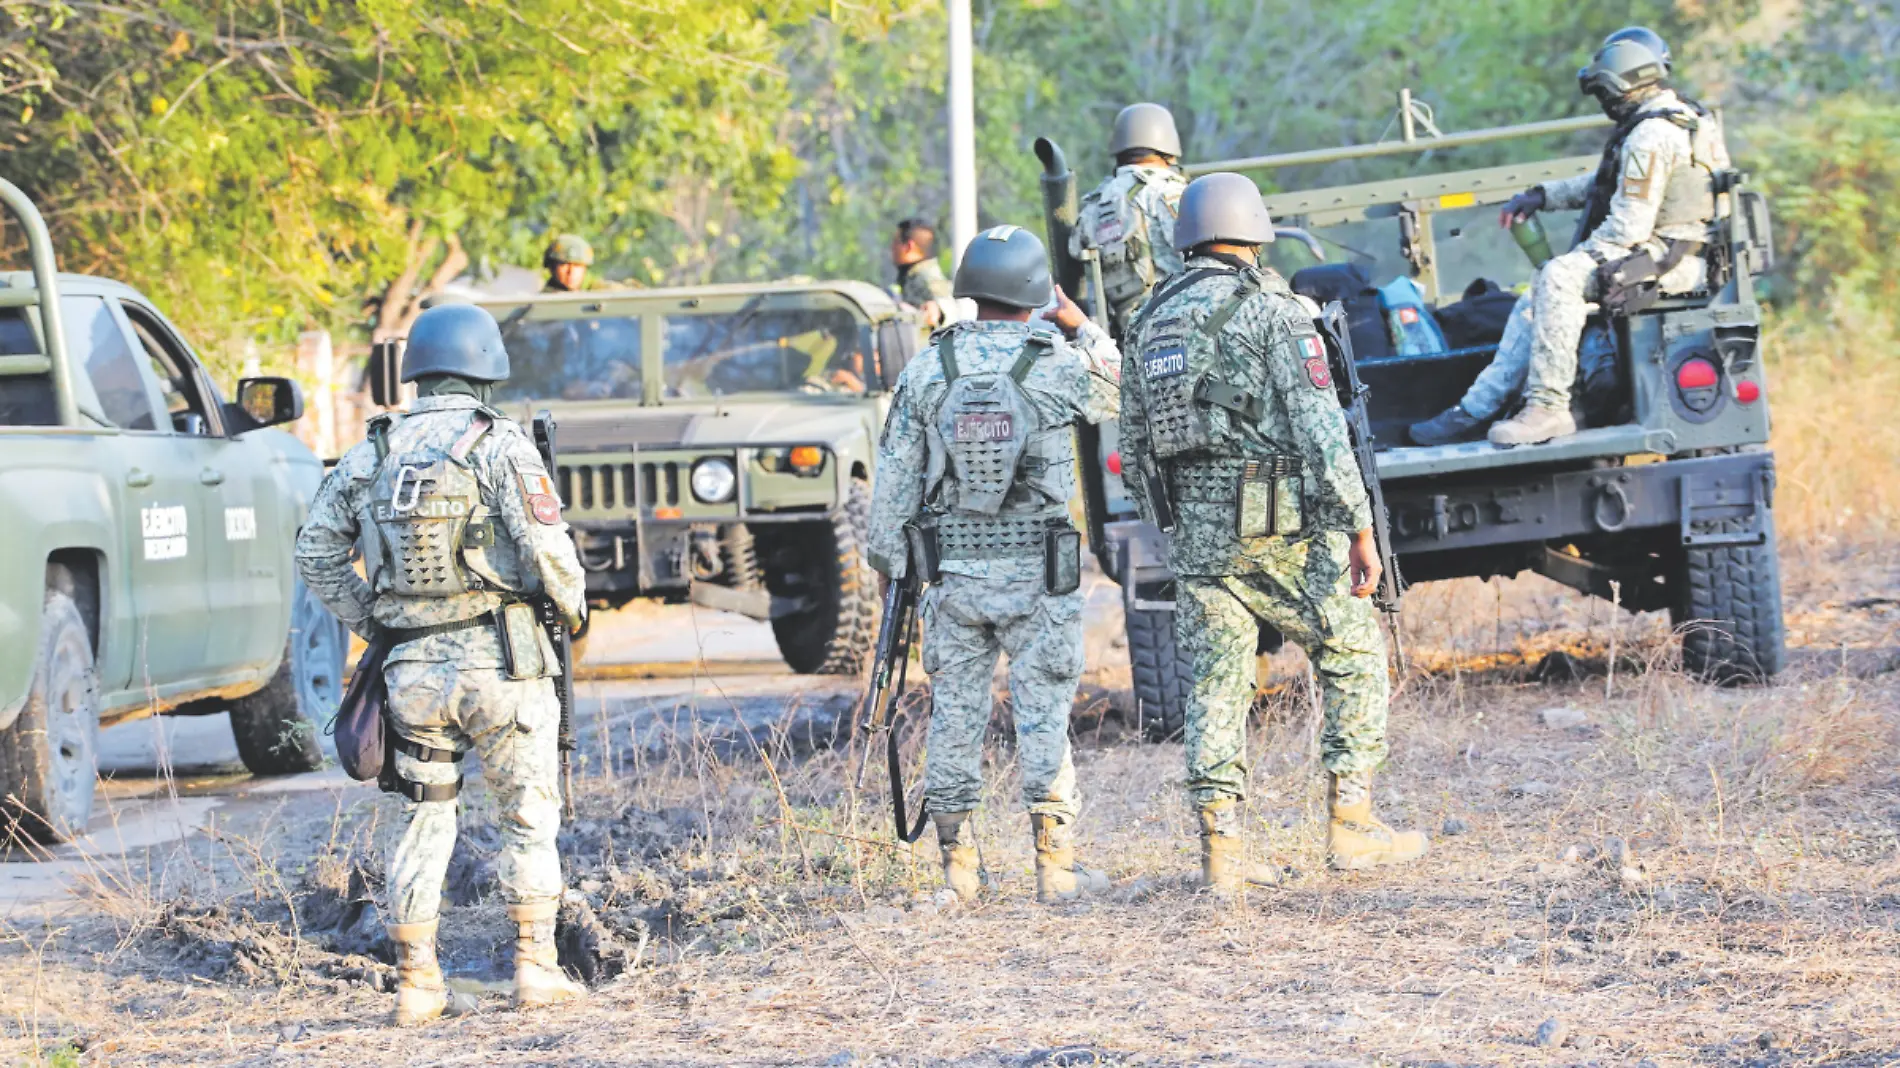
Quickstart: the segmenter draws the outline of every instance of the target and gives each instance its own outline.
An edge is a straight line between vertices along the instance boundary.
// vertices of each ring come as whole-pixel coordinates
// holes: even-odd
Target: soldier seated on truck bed
[[[1718,205],[1714,176],[1731,164],[1719,124],[1707,109],[1678,95],[1669,85],[1670,52],[1660,37],[1646,28],[1633,27],[1613,33],[1579,76],[1581,91],[1595,96],[1616,125],[1595,174],[1537,185],[1507,202],[1499,223],[1521,222],[1540,210],[1583,208],[1573,249],[1542,266],[1529,294],[1518,301],[1493,360],[1459,402],[1433,418],[1409,427],[1411,443],[1427,447],[1470,439],[1499,416],[1521,389],[1526,407],[1515,417],[1490,427],[1488,440],[1500,446],[1536,444],[1578,432],[1571,408],[1571,387],[1577,371],[1579,343],[1591,300],[1614,306],[1620,289],[1655,280],[1661,292],[1676,294],[1698,290],[1707,279],[1707,264],[1701,253]]]

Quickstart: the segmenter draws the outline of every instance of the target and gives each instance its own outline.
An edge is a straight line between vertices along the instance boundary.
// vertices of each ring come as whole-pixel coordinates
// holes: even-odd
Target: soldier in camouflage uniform
[[[962,316],[953,295],[951,281],[946,278],[936,257],[934,228],[922,218],[908,218],[898,224],[891,243],[890,254],[897,273],[899,299],[918,309],[923,327],[928,331],[958,321]]]
[[[999,225],[974,238],[957,273],[955,296],[976,300],[978,319],[946,328],[902,372],[881,437],[870,527],[870,561],[888,579],[904,578],[912,566],[905,525],[934,527],[942,571],[922,596],[923,666],[932,676],[926,799],[937,829],[947,883],[965,901],[974,899],[981,881],[971,815],[982,794],[982,747],[992,711],[992,675],[999,651],[1007,652],[1023,794],[1034,834],[1039,900],[1060,900],[1107,887],[1106,878],[1076,864],[1072,830],[1079,808],[1068,736],[1069,717],[1084,664],[1079,542],[1066,514],[1074,478],[1073,422],[1114,416],[1119,355],[1107,336],[1053,286],[1043,244],[1022,228]],[[1031,323],[1031,313],[1054,297],[1054,324],[1077,345]]]
[[[508,378],[509,363],[498,326],[487,310],[448,304],[425,311],[411,328],[402,378],[418,383],[419,398],[407,414],[372,419],[369,439],[350,450],[320,485],[296,544],[295,559],[305,583],[358,635],[394,642],[384,668],[388,694],[385,713],[400,741],[391,755],[406,805],[407,827],[388,861],[388,932],[400,955],[396,1023],[414,1024],[469,1006],[450,1003],[435,956],[435,934],[446,869],[456,836],[460,760],[475,749],[500,815],[499,879],[517,929],[514,997],[519,1006],[550,1004],[582,993],[558,966],[552,928],[563,885],[556,849],[560,812],[555,650],[523,599],[545,591],[577,627],[584,613],[583,576],[552,482],[526,432],[486,403],[492,384]],[[352,568],[353,551],[360,545],[368,581]]]
[[[580,291],[586,288],[586,275],[594,260],[593,250],[587,241],[575,234],[560,234],[550,243],[544,254],[543,264],[548,273],[542,292],[551,293]]]
[[[1387,681],[1384,643],[1367,599],[1380,577],[1367,495],[1331,381],[1325,348],[1314,323],[1315,308],[1293,295],[1278,274],[1258,264],[1260,246],[1274,239],[1271,221],[1254,184],[1237,174],[1213,174],[1196,179],[1183,196],[1175,240],[1186,256],[1184,272],[1157,289],[1124,350],[1121,447],[1133,470],[1155,473],[1176,513],[1168,560],[1176,575],[1176,641],[1192,656],[1194,681],[1186,709],[1187,785],[1201,824],[1204,882],[1221,894],[1275,881],[1274,869],[1245,861],[1236,805],[1246,792],[1246,721],[1256,690],[1256,642],[1259,623],[1270,624],[1303,648],[1314,663],[1323,698],[1322,760],[1331,777],[1328,862],[1341,869],[1414,860],[1427,849],[1422,833],[1394,831],[1371,814],[1370,777],[1386,756]],[[1155,522],[1158,487],[1134,477],[1127,484],[1144,518]]]
[[[1070,254],[1076,259],[1098,258],[1110,332],[1117,337],[1125,337],[1129,321],[1155,286],[1181,269],[1182,262],[1173,240],[1179,201],[1188,181],[1175,163],[1181,154],[1180,139],[1171,113],[1159,104],[1137,103],[1121,110],[1115,123],[1110,149],[1117,162],[1116,171],[1083,199],[1070,240]],[[1091,302],[1102,300],[1103,295],[1090,293]]]
[[[1731,165],[1717,117],[1669,88],[1670,57],[1663,40],[1647,28],[1633,27],[1610,35],[1590,66],[1578,72],[1583,92],[1597,96],[1607,114],[1618,123],[1595,173],[1537,185],[1513,198],[1500,213],[1501,226],[1523,221],[1541,209],[1583,209],[1574,248],[1546,263],[1511,315],[1495,358],[1454,407],[1408,429],[1415,445],[1438,445],[1469,439],[1494,420],[1521,391],[1526,403],[1521,413],[1488,429],[1489,440],[1500,446],[1542,443],[1578,431],[1570,400],[1588,303],[1604,296],[1607,276],[1620,272],[1623,284],[1654,277],[1662,293],[1685,293],[1703,286],[1708,266],[1700,251],[1719,207],[1712,176]]]

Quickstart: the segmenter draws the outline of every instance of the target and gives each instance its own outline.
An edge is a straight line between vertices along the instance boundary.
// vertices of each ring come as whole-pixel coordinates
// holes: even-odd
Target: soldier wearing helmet
[[[1023,793],[1035,840],[1038,898],[1050,902],[1105,888],[1105,878],[1076,864],[1072,829],[1079,807],[1068,739],[1069,716],[1084,664],[1079,542],[1066,511],[1076,478],[1072,424],[1112,417],[1116,411],[1118,354],[1113,344],[1052,281],[1046,251],[1035,235],[1017,226],[996,226],[973,238],[954,277],[954,296],[974,300],[977,318],[940,329],[902,372],[883,428],[869,529],[871,563],[889,580],[904,579],[913,567],[928,585],[922,596],[923,668],[933,676],[925,796],[937,829],[946,882],[963,900],[974,900],[982,883],[972,814],[983,793],[982,752],[992,707],[992,673],[999,652],[1007,653]],[[913,560],[906,526],[935,549]]]
[[[1247,859],[1238,810],[1247,782],[1246,725],[1256,689],[1256,642],[1260,624],[1270,624],[1305,650],[1316,670],[1325,709],[1320,753],[1330,778],[1329,864],[1350,870],[1413,860],[1427,851],[1423,834],[1390,829],[1371,814],[1370,775],[1386,758],[1387,679],[1383,638],[1368,600],[1380,577],[1368,498],[1334,389],[1314,309],[1259,259],[1261,247],[1274,239],[1273,223],[1256,186],[1241,174],[1217,173],[1196,178],[1183,194],[1173,239],[1185,258],[1183,271],[1160,286],[1143,309],[1123,350],[1121,448],[1128,468],[1144,474],[1127,482],[1143,518],[1161,525],[1169,506],[1174,514],[1168,561],[1176,577],[1176,643],[1194,665],[1185,721],[1188,790],[1200,823],[1204,884],[1223,896],[1277,881],[1277,868]]]
[[[594,260],[593,250],[587,241],[575,234],[563,233],[551,241],[544,253],[543,266],[549,272],[542,293],[579,291],[586,288],[586,275]]]
[[[1139,102],[1122,109],[1115,122],[1109,150],[1116,160],[1116,171],[1083,199],[1070,240],[1070,254],[1080,261],[1092,257],[1099,261],[1103,294],[1088,293],[1090,303],[1101,302],[1111,334],[1121,338],[1129,320],[1157,283],[1182,268],[1173,238],[1178,204],[1188,181],[1176,165],[1183,149],[1172,114],[1164,106]]]
[[[1705,284],[1708,267],[1701,252],[1712,224],[1725,207],[1714,178],[1731,164],[1718,119],[1700,104],[1679,95],[1668,83],[1673,66],[1667,44],[1647,27],[1631,27],[1611,34],[1578,77],[1581,92],[1595,97],[1615,125],[1595,173],[1543,183],[1513,197],[1500,214],[1501,226],[1524,221],[1540,210],[1583,210],[1570,251],[1543,264],[1531,289],[1512,313],[1494,360],[1454,406],[1408,431],[1415,445],[1438,445],[1474,438],[1489,424],[1488,439],[1498,446],[1536,444],[1578,432],[1571,404],[1581,334],[1591,301],[1619,305],[1619,296],[1640,287],[1666,294],[1691,292]],[[1491,425],[1521,393],[1525,406],[1515,417]]]
[[[367,440],[351,449],[321,483],[296,543],[295,560],[304,582],[356,633],[385,647],[386,718],[396,737],[384,781],[406,798],[406,828],[389,857],[387,933],[399,952],[395,1023],[408,1026],[474,1007],[467,995],[446,992],[434,947],[446,871],[456,836],[462,758],[477,749],[501,832],[500,882],[517,929],[513,996],[518,1006],[548,1005],[583,992],[560,971],[553,940],[554,918],[564,885],[555,848],[560,816],[554,650],[525,599],[545,591],[576,626],[585,614],[583,576],[552,479],[525,431],[487,403],[493,384],[509,378],[509,358],[497,323],[485,309],[452,303],[430,308],[417,318],[408,337],[402,379],[417,384],[419,397],[408,413],[379,415],[370,421]],[[351,565],[360,547],[365,577]]]

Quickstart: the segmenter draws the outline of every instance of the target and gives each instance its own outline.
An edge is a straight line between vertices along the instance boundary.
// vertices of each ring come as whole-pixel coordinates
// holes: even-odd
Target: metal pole
[[[27,238],[33,275],[38,295],[44,342],[54,384],[57,415],[60,425],[70,427],[79,425],[76,397],[63,333],[55,257],[49,232],[40,213],[25,192],[9,181],[0,178],[0,198],[18,219]]]
[[[1191,177],[1217,171],[1246,171],[1429,151],[1535,136],[1571,133],[1610,126],[1610,121],[1602,114],[1490,128],[1432,137],[1303,151],[1264,156],[1188,164],[1184,168]]]
[[[972,60],[972,22],[970,0],[948,0],[949,68],[948,112],[950,139],[950,190],[953,269],[959,262],[964,249],[975,236],[977,229]]]

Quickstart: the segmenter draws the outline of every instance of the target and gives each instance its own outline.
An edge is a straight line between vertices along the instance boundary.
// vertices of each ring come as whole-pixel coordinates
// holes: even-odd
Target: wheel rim
[[[344,691],[343,666],[347,641],[344,628],[308,589],[299,584],[292,618],[292,674],[300,711],[311,717],[323,717],[333,713],[340,703]]]
[[[89,647],[84,634],[64,634],[53,650],[47,678],[46,701],[46,722],[48,753],[48,819],[60,833],[82,834],[89,820],[97,780],[96,761],[98,718]]]

